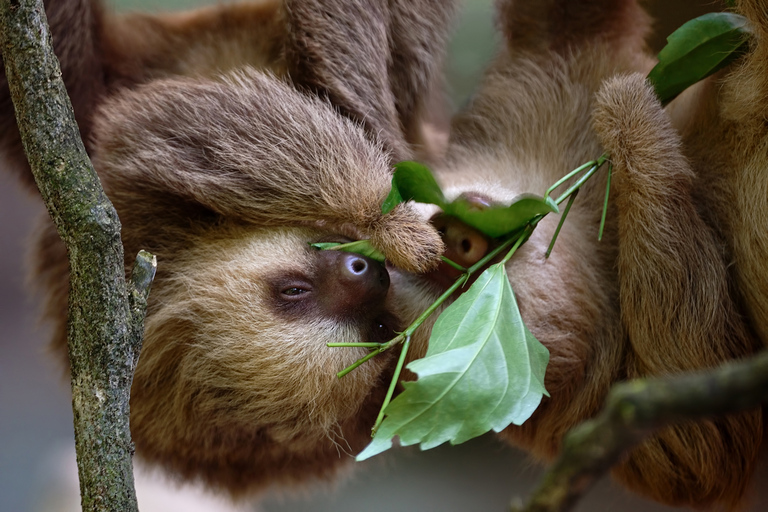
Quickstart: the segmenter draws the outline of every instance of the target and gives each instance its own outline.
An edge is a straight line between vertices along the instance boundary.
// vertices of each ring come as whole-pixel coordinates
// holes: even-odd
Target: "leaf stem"
[[[373,350],[367,354],[363,357],[359,359],[351,365],[341,371],[337,373],[337,377],[341,378],[372,358],[384,351],[380,348]]]
[[[558,205],[561,203],[576,190],[578,190],[609,158],[607,154],[602,154],[596,161],[590,162],[591,168],[569,188],[555,201]],[[586,164],[579,167],[577,170],[583,170]],[[570,172],[568,176],[574,175],[574,172]]]
[[[466,283],[471,275],[479,270],[512,244],[526,237],[526,229],[514,234],[476,263],[464,271],[451,286],[399,335],[385,343],[327,343],[328,347],[361,347],[374,349],[348,367],[337,373],[337,377],[341,378],[375,356],[409,339],[420,325],[445,302],[452,294]]]
[[[451,260],[444,256],[441,256],[441,260],[445,263],[454,268],[462,272],[466,272],[467,270],[466,268]]]
[[[457,290],[467,282],[470,276],[491,261],[513,243],[523,236],[524,231],[514,234],[472,266],[465,270],[464,274],[458,277],[454,283],[436,300],[413,322],[403,331],[402,335],[397,337],[382,345],[381,352],[401,342],[402,336],[410,338],[418,327],[444,302]]]
[[[369,342],[333,342],[325,344],[328,347],[353,347],[372,348],[376,348],[380,347],[383,343]]]
[[[446,300],[458,289],[465,284],[469,276],[469,270],[467,272],[458,277],[456,281],[428,308],[410,325],[406,329],[403,333],[408,339],[422,323]],[[391,346],[399,339],[397,337],[389,342],[384,344]]]
[[[545,258],[549,258],[552,251],[557,238],[558,238],[561,229],[572,205],[577,195],[579,190],[577,189],[569,196],[569,200],[560,218],[558,225],[547,250],[545,254]]]
[[[500,263],[504,265],[508,262],[517,250],[533,231],[538,220],[537,218],[535,222],[528,223],[516,240],[514,245],[502,260]]]
[[[585,163],[580,166],[567,174],[560,179],[554,184],[548,188],[545,194],[545,198],[546,197],[550,196],[552,192],[558,188],[564,183],[570,179],[584,170],[597,165],[598,161],[594,160]]]
[[[521,230],[510,235],[498,246],[469,268],[465,268],[442,256],[443,261],[463,272],[450,287],[398,336],[384,343],[328,343],[327,347],[355,347],[372,348],[370,352],[343,370],[337,373],[337,377],[341,378],[375,356],[397,345],[408,341],[417,329],[456,291],[461,287],[465,285],[471,275],[481,269],[511,245],[515,245],[504,258],[501,263],[506,263],[516,251],[528,238],[537,224],[545,216],[541,215],[533,219]],[[572,185],[555,201],[558,205],[571,196],[575,196],[580,187],[608,160],[608,154],[603,154],[598,159],[583,164],[559,180],[547,190],[545,197],[549,197],[552,192],[568,180],[587,169],[589,170]],[[573,201],[571,197],[563,215],[563,219],[567,214]]]
[[[371,436],[374,437],[385,416],[385,411],[391,400],[396,386],[399,381],[400,375],[405,362],[410,345],[411,340],[411,336],[406,336],[401,351],[397,364],[386,395],[383,402],[376,420],[372,429]]]
[[[598,241],[601,241],[604,230],[607,212],[611,181],[612,173],[612,164],[610,161],[607,174],[607,180],[605,196],[599,231],[598,236]]]

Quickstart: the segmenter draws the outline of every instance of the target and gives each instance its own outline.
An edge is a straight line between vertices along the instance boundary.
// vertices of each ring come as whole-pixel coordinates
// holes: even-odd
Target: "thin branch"
[[[572,429],[564,438],[561,454],[532,496],[527,506],[521,508],[513,507],[512,511],[539,512],[570,511],[581,496],[630,449],[658,429],[683,421],[737,412],[757,407],[768,401],[768,352],[763,352],[748,360],[728,363],[716,369],[672,378],[640,379],[616,385],[608,397],[605,409],[599,416]]]
[[[67,247],[70,260],[70,284],[68,330],[76,445],[83,511],[137,511],[131,460],[133,448],[129,430],[129,393],[139,349],[144,310],[154,264],[141,256],[129,297],[126,283],[119,221],[116,212],[104,193],[85,151],[62,80],[58,61],[53,52],[42,0],[0,0],[0,43],[22,142],[38,187],[60,235]]]
[[[129,345],[132,353],[133,371],[135,369],[142,346],[144,329],[144,319],[146,314],[147,302],[151,286],[157,270],[157,258],[148,252],[142,250],[138,254],[131,272],[129,288],[129,304],[131,315],[129,329]]]

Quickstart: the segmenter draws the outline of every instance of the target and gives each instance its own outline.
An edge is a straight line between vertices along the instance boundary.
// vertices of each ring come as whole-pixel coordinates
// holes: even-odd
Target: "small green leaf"
[[[404,390],[386,409],[386,417],[369,446],[358,455],[357,460],[364,460],[391,447],[393,437],[398,435],[403,446],[420,443],[422,449],[429,449],[448,441],[452,444],[459,444],[491,430],[501,431],[511,423],[522,424],[533,413],[545,393],[544,376],[550,354],[524,326],[504,265],[496,264],[485,271],[471,287],[440,315],[434,327],[426,357],[409,364],[409,368],[420,376],[417,381],[403,383]]]
[[[558,213],[558,208],[554,201],[548,197],[546,199],[532,194],[524,194],[518,197],[509,207],[493,207],[481,209],[474,207],[464,199],[460,198],[444,207],[445,213],[455,216],[464,222],[491,237],[499,237],[521,229],[534,218],[539,215],[544,215],[551,212]]]
[[[398,204],[405,202],[398,188],[397,181],[396,177],[393,175],[391,182],[391,189],[388,195],[382,205],[382,214],[386,215],[388,213],[394,209]]]
[[[454,216],[487,235],[495,238],[511,233],[522,228],[536,216],[558,211],[557,203],[550,197],[542,198],[532,194],[524,194],[517,198],[510,206],[502,207],[479,208],[462,197],[448,204],[442,191],[428,168],[416,162],[404,161],[395,165],[391,191],[382,205],[382,213],[387,214],[399,203],[411,200],[440,206],[446,214]]]
[[[311,244],[311,247],[322,250],[338,250],[360,254],[381,263],[384,263],[385,257],[382,253],[373,247],[368,240],[361,240],[347,243],[324,242]]]
[[[708,13],[687,22],[668,37],[668,43],[658,55],[659,61],[647,77],[654,86],[657,95],[663,104],[668,103],[688,87],[721,69],[740,56],[747,50],[749,32],[746,18],[735,13]]]
[[[397,204],[410,200],[422,203],[436,204],[442,207],[447,203],[440,188],[429,169],[425,166],[416,162],[408,161],[396,163],[392,183],[392,190],[382,206],[382,213],[386,214],[394,208]]]
[[[341,243],[335,242],[323,242],[321,243],[316,243],[310,244],[313,248],[321,250],[332,250],[342,245]]]

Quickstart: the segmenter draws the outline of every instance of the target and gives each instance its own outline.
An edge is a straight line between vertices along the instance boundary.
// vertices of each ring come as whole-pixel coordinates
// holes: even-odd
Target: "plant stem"
[[[379,348],[370,352],[363,357],[359,359],[354,363],[341,371],[337,373],[337,377],[341,378],[355,369],[359,366],[366,362],[370,359],[384,351],[380,346]]]
[[[391,400],[396,386],[399,381],[399,377],[402,371],[403,366],[406,359],[410,344],[411,337],[406,335],[397,364],[386,395],[381,407],[379,413],[372,429],[371,437],[375,435],[385,416],[385,411]]]
[[[369,342],[333,342],[325,344],[328,347],[353,347],[372,348],[376,348],[380,347],[383,343]]]
[[[544,214],[533,219],[522,230],[507,236],[506,240],[469,268],[465,268],[442,256],[442,260],[451,266],[463,272],[450,287],[401,333],[394,338],[384,343],[328,343],[327,347],[355,347],[372,348],[370,352],[343,370],[337,373],[337,377],[341,378],[375,356],[401,343],[404,345],[386,397],[374,426],[374,433],[383,419],[384,411],[390,400],[400,376],[412,335],[448,298],[468,281],[471,275],[481,269],[511,245],[515,244],[502,260],[502,264],[506,264],[519,247],[526,241]],[[559,180],[547,190],[545,197],[547,197],[562,184],[587,169],[589,170],[563,193],[555,202],[559,205],[568,197],[569,201],[563,214],[559,225],[547,252],[547,257],[551,251],[558,234],[579,189],[608,159],[608,154],[603,154],[598,159],[583,164]]]
[[[523,236],[526,231],[523,231],[511,236],[497,247],[472,266],[465,270],[465,273],[458,277],[456,281],[428,308],[402,333],[409,338],[421,324],[444,302],[457,290],[466,283],[471,275],[486,265],[513,243]],[[399,343],[398,338],[396,338],[384,344],[388,348],[396,342]]]
[[[525,229],[510,237],[463,273],[454,283],[415,320],[401,333],[393,339],[381,344],[375,343],[328,343],[327,347],[359,347],[372,348],[374,349],[348,367],[337,373],[337,377],[341,378],[362,364],[379,354],[401,343],[412,336],[418,327],[446,301],[451,295],[468,281],[469,277],[495,258],[499,254],[512,244],[526,237]],[[393,380],[397,380],[399,373],[393,375]]]
[[[603,154],[596,160],[588,162],[584,164],[568,174],[547,190],[545,197],[566,181],[585,169],[590,169],[582,176],[555,201],[558,206],[568,197],[569,200],[559,222],[545,255],[546,259],[549,257],[562,227],[571,207],[580,188],[609,159],[609,155]],[[600,227],[597,239],[601,241],[607,211],[608,197],[612,167],[609,164],[608,180]]]
[[[596,161],[588,162],[591,166],[591,168],[559,197],[555,202],[559,205],[561,203],[576,190],[577,190],[608,160],[609,156],[606,154],[602,154]],[[569,178],[575,175],[576,171],[580,171],[587,167],[587,164],[584,164],[575,171],[573,171],[565,177]],[[548,194],[553,190],[557,187],[550,187]],[[565,180],[563,178],[557,182],[560,184]]]
[[[502,259],[501,264],[504,265],[509,261],[516,251],[533,231],[536,223],[532,222],[527,224],[523,231],[521,232],[514,245],[504,258]],[[535,222],[537,223],[539,219],[536,219]]]
[[[545,258],[549,257],[553,249],[554,245],[566,218],[573,203],[575,199],[578,194],[578,189],[570,195],[569,200],[560,218],[558,225],[548,248],[545,254]]]
[[[599,231],[598,236],[598,241],[601,241],[604,229],[606,218],[607,213],[609,196],[611,180],[612,172],[612,163],[609,163],[605,196]]]
[[[548,188],[545,194],[545,197],[550,196],[552,192],[561,186],[565,182],[581,172],[585,169],[592,167],[598,163],[598,161],[594,160],[581,165],[577,168],[567,174],[560,179],[554,184]]]
[[[444,256],[441,256],[441,261],[458,270],[462,272],[466,272],[467,270],[466,268],[456,263]]]

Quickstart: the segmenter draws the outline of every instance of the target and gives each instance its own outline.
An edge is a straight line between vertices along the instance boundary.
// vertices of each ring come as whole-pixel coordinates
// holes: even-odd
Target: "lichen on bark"
[[[54,55],[42,0],[0,0],[0,46],[23,145],[40,192],[60,235],[67,247],[70,263],[70,281],[68,335],[76,445],[83,511],[118,510],[128,512],[137,510],[132,471],[133,448],[129,427],[129,399],[131,382],[140,347],[147,296],[156,265],[153,255],[141,252],[134,268],[134,278],[126,282],[119,218],[104,192],[85,151],[62,79],[58,61]]]

